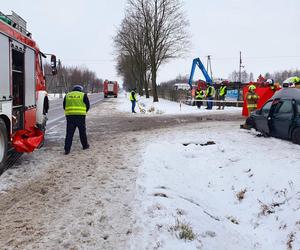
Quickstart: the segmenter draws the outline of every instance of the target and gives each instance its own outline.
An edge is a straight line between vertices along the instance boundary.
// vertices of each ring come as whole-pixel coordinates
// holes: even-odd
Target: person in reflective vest
[[[248,92],[246,96],[247,106],[248,110],[248,114],[249,116],[251,112],[257,109],[257,105],[259,97],[256,93],[255,90],[256,90],[256,86],[252,84],[248,87]]]
[[[63,107],[65,111],[66,120],[67,120],[66,134],[64,150],[66,155],[70,153],[74,133],[77,127],[78,128],[81,143],[84,150],[90,148],[87,140],[86,129],[86,115],[90,107],[88,96],[83,91],[83,87],[80,85],[76,85],[71,92],[67,93],[64,99],[63,103]]]
[[[132,104],[132,109],[131,107],[132,113],[136,113],[135,110],[136,103],[137,101],[136,92],[136,88],[132,89],[132,90],[130,94],[130,100]]]
[[[207,108],[205,109],[211,110],[213,106],[213,101],[212,103],[215,93],[215,88],[213,86],[209,85],[208,86],[206,90],[207,106]]]
[[[203,103],[202,101],[204,97],[204,92],[200,86],[199,85],[195,93],[196,104],[198,109],[200,109]]]
[[[225,102],[224,102],[226,97],[227,91],[227,87],[224,82],[221,82],[221,86],[219,90],[219,105],[218,110],[222,109],[221,108],[221,105],[223,110],[225,106]]]

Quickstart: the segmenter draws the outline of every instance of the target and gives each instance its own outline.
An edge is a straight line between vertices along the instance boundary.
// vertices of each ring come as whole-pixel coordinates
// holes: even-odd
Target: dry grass
[[[168,198],[168,196],[166,194],[162,193],[155,193],[154,196],[159,197]]]
[[[244,199],[245,195],[245,194],[247,191],[247,189],[244,189],[240,191],[236,194],[237,199],[240,201],[242,201]]]
[[[239,223],[237,219],[232,216],[227,216],[226,218],[231,222],[234,224],[238,225]]]
[[[271,203],[271,205],[269,205],[265,204],[260,201],[259,202],[261,206],[261,213],[260,211],[259,215],[263,215],[266,216],[270,214],[275,213],[274,208]]]
[[[189,223],[187,223],[183,221],[179,221],[179,219],[176,219],[175,224],[175,225],[170,227],[170,230],[175,233],[176,237],[180,239],[192,241],[196,239],[196,235],[193,231],[192,228]]]
[[[287,245],[287,249],[290,250],[292,250],[293,249],[292,244],[295,239],[295,235],[294,232],[291,232],[288,236],[288,240],[286,244]]]

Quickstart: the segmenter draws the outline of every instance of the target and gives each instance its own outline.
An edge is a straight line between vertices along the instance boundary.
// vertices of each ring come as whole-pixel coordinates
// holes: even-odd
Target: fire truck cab
[[[43,130],[46,125],[46,116],[49,105],[46,91],[45,78],[42,63],[42,58],[46,57],[39,49],[32,37],[31,33],[26,30],[26,22],[20,16],[13,12],[12,15],[5,15],[0,11],[0,104],[0,172],[5,166],[5,162],[7,157],[7,153],[11,147],[11,139],[14,133],[20,130],[27,129],[36,126]],[[51,59],[52,74],[56,74],[56,57],[52,54]]]

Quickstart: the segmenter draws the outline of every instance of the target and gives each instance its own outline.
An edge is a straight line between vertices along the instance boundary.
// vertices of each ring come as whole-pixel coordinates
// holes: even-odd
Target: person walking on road
[[[218,110],[222,109],[221,108],[222,105],[222,107],[223,111],[225,106],[225,102],[224,102],[226,97],[227,91],[227,87],[224,82],[225,81],[221,82],[221,86],[219,90],[219,105]]]
[[[132,113],[136,113],[135,110],[136,103],[137,101],[136,92],[136,88],[132,89],[132,90],[130,94],[130,100],[132,104]]]
[[[200,86],[199,85],[195,93],[196,104],[198,109],[200,109],[203,103],[202,101],[204,97],[204,92]]]
[[[65,114],[67,122],[66,134],[64,150],[67,156],[70,152],[72,144],[74,132],[78,127],[81,143],[84,150],[90,148],[87,140],[86,129],[86,115],[89,110],[90,106],[89,100],[87,94],[83,92],[83,87],[80,85],[73,86],[73,90],[66,95],[63,102],[63,107],[65,111]]]
[[[207,106],[207,108],[205,109],[211,110],[213,106],[213,101],[212,103],[215,93],[215,89],[212,85],[208,85],[207,89],[206,90]]]

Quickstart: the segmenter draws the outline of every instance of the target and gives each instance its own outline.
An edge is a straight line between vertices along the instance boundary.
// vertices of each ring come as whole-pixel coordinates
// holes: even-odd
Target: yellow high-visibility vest
[[[130,101],[138,100],[136,98],[136,92],[134,91],[133,90],[130,94]]]
[[[219,95],[222,96],[226,95],[225,94],[226,86],[221,86],[220,89]]]
[[[79,91],[71,91],[73,92],[69,92],[66,96],[65,111],[65,115],[86,115],[87,113],[86,109],[86,105],[83,101],[84,97],[84,93]]]

